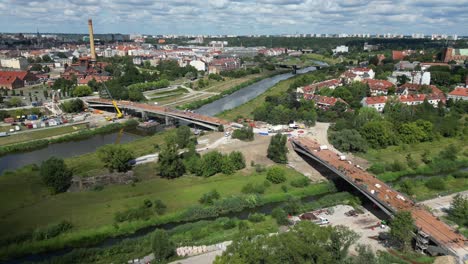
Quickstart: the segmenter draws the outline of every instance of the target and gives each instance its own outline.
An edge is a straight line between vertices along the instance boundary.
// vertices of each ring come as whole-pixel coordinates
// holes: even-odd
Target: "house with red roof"
[[[327,110],[336,105],[336,103],[340,102],[348,106],[348,105],[345,101],[340,98],[331,97],[318,95],[310,94],[306,95],[304,97],[305,100],[313,100],[315,103],[317,108],[324,109],[322,110]]]
[[[406,57],[414,53],[416,51],[412,50],[407,50],[401,51],[393,50],[392,52],[392,56],[393,60],[402,60]]]
[[[365,79],[374,79],[375,75],[375,73],[372,69],[368,68],[365,68],[357,67],[344,72],[340,77],[344,83],[348,84],[354,82],[358,81],[359,82]]]
[[[365,79],[366,80],[361,81],[369,86],[371,96],[386,95],[388,94],[388,90],[393,87],[394,87],[393,83],[390,82],[385,80]]]
[[[14,76],[0,76],[0,88],[12,90],[17,88],[21,88],[24,87],[24,82],[19,79],[18,77]]]
[[[456,87],[455,89],[448,94],[448,99],[457,100],[461,100],[468,101],[468,88],[462,87]]]
[[[212,73],[217,74],[223,71],[229,71],[239,69],[241,65],[241,62],[239,58],[223,58],[219,59],[213,59],[210,63],[208,69],[208,73],[210,74]]]
[[[23,87],[26,85],[30,85],[35,84],[39,82],[39,78],[37,78],[37,76],[32,73],[28,71],[0,71],[0,78],[2,78],[2,84],[4,85],[0,86],[1,87],[5,87],[9,89],[14,89]],[[16,81],[15,79],[16,78],[20,81]]]
[[[296,93],[297,93],[299,97],[301,97],[305,94],[312,94],[324,88],[334,89],[337,87],[342,86],[341,80],[337,79],[331,79],[329,80],[328,80],[316,83],[310,84],[306,86],[299,87],[296,89]]]
[[[364,107],[370,107],[375,108],[378,112],[382,112],[385,106],[388,99],[388,97],[386,96],[376,96],[374,97],[364,97],[361,101],[361,105]]]

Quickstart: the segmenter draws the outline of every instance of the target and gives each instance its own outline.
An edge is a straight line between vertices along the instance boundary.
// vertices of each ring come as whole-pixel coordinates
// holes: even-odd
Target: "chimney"
[[[94,45],[94,41],[93,28],[92,19],[90,19],[88,20],[89,36],[90,45],[91,57],[91,62],[96,62],[97,58],[96,59],[96,54]]]

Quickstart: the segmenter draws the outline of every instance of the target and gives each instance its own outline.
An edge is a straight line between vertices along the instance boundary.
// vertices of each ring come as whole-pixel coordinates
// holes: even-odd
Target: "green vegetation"
[[[80,85],[82,86],[77,86],[77,87],[73,89],[73,96],[77,97],[81,97],[91,95],[93,91],[92,91],[91,87],[90,87],[86,85]]]
[[[63,159],[52,157],[41,163],[40,169],[40,175],[45,185],[51,189],[52,193],[56,194],[67,191],[67,190],[71,184],[72,176],[72,171],[68,169],[63,160]]]
[[[60,106],[63,111],[67,113],[78,113],[83,111],[84,109],[84,102],[80,99],[74,99],[72,100],[66,101],[61,104]]]
[[[131,169],[130,161],[135,158],[135,157],[132,151],[128,149],[121,145],[109,144],[111,145],[106,145],[97,149],[97,154],[100,159],[104,164],[105,167],[109,169],[110,172],[116,171],[119,172],[125,172]]]
[[[239,129],[234,130],[232,134],[232,138],[241,140],[246,141],[253,141],[254,139],[254,135],[253,128],[249,126],[250,127],[243,127]]]
[[[231,175],[218,174],[209,178],[186,176],[171,180],[159,178],[153,164],[147,164],[136,167],[134,172],[137,178],[142,180],[132,185],[119,185],[107,186],[100,191],[86,191],[74,193],[69,192],[58,194],[53,197],[49,195],[47,189],[42,183],[37,168],[27,167],[17,171],[4,173],[0,179],[0,189],[4,202],[0,208],[2,234],[14,236],[23,230],[44,226],[58,219],[66,220],[73,224],[73,230],[55,238],[42,241],[38,241],[16,246],[12,245],[0,251],[1,256],[21,254],[27,252],[60,248],[66,245],[77,245],[87,243],[94,243],[106,237],[133,232],[141,227],[186,219],[195,219],[200,216],[214,215],[228,211],[232,209],[238,210],[251,203],[231,196],[240,194],[242,188],[246,183],[263,184],[266,176],[266,172],[259,173],[251,172],[238,172]],[[329,185],[324,183],[310,186],[284,193],[279,185],[269,186],[267,194],[253,200],[255,205],[285,200],[287,196],[306,196],[329,192]],[[137,209],[145,206],[144,200],[162,200],[167,207],[165,214],[154,213],[155,202],[150,209],[153,213],[139,218]],[[214,188],[218,191],[222,199],[213,202],[216,209],[198,207],[200,197]],[[94,153],[83,157],[72,158],[65,162],[72,168],[97,159]],[[129,143],[137,153],[143,150],[136,146],[146,146],[150,142],[155,143],[155,139],[162,140],[162,135]],[[138,215],[131,221],[115,222],[115,217],[119,212]],[[285,168],[287,182],[304,177],[290,168]],[[101,169],[103,165],[99,161],[98,165],[87,166],[88,170],[96,166]],[[248,199],[254,198],[248,195]],[[28,217],[34,214],[34,218]]]
[[[285,172],[282,167],[278,166],[274,166],[267,169],[267,174],[266,179],[271,182],[275,184],[279,184],[285,182],[286,180]]]
[[[304,85],[309,84],[315,81],[322,81],[326,79],[332,78],[340,73],[337,67],[328,67],[323,69],[301,75],[296,76],[292,78],[282,81],[267,90],[267,91],[246,103],[233,109],[222,112],[216,116],[229,120],[236,120],[240,118],[246,118],[253,119],[254,115],[254,111],[258,108],[263,107],[265,103],[267,97],[272,98],[283,98],[286,92],[295,92],[295,88]],[[289,97],[291,101],[291,99],[296,97]]]
[[[286,144],[287,140],[287,136],[278,133],[274,136],[271,139],[269,146],[267,150],[267,157],[277,163],[279,163],[283,164],[287,163],[287,156],[288,150]]]
[[[136,89],[142,91],[154,90],[164,88],[169,86],[170,84],[169,80],[163,79],[162,80],[150,82],[139,83],[133,84],[128,86],[129,89]]]
[[[0,145],[5,146],[11,144],[20,143],[20,142],[37,140],[49,137],[53,137],[65,134],[79,131],[83,129],[87,128],[87,124],[75,124],[77,125],[72,125],[56,127],[44,129],[35,130],[27,132],[28,133],[15,134],[5,137],[0,138]],[[8,129],[11,127],[7,127]]]
[[[233,93],[250,85],[260,81],[266,78],[268,78],[278,74],[282,72],[273,72],[271,74],[255,78],[256,79],[249,80],[233,87],[223,91],[219,94],[205,99],[200,100],[179,106],[176,108],[183,109],[197,109],[204,105],[208,104],[220,99],[225,96],[229,95]]]
[[[468,229],[468,197],[465,197],[459,194],[457,194],[451,203],[448,215],[449,220],[453,221],[458,224],[459,228],[462,232],[462,233],[466,234]]]
[[[259,235],[257,233],[247,232],[243,235],[237,237],[220,258],[217,258],[214,263],[218,264],[227,263],[279,263],[290,262],[290,260],[295,263],[306,263],[314,261],[320,263],[339,263],[346,259],[349,247],[356,242],[359,236],[354,232],[343,226],[322,228],[310,222],[300,222],[292,228],[292,232],[281,233],[275,236]]]
[[[155,260],[158,262],[164,262],[169,258],[174,255],[175,255],[175,250],[176,248],[173,242],[171,241],[169,236],[167,232],[163,230],[159,230],[154,231],[152,237],[152,250],[155,256]]]
[[[408,252],[411,247],[411,241],[413,237],[413,233],[415,224],[410,212],[406,211],[400,211],[395,214],[395,216],[390,223],[390,234],[394,240],[398,243],[400,248],[404,252]]]
[[[23,141],[33,139],[40,139],[16,144],[3,146],[0,146],[0,156],[16,152],[33,150],[45,147],[49,144],[85,139],[100,134],[107,134],[126,127],[135,127],[137,122],[134,120],[129,120],[124,123],[115,123],[94,129],[85,129],[79,130],[80,127],[83,128],[87,125],[83,124],[72,126],[68,126],[50,129],[41,130],[28,133],[21,134]],[[71,129],[76,130],[72,127],[77,127],[78,132],[69,134],[59,137],[44,139],[51,135],[58,134],[64,134]],[[13,136],[2,138],[0,140],[7,140]]]

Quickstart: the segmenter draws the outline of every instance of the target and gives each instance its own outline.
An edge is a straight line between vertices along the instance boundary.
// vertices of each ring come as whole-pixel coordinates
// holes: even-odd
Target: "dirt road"
[[[435,215],[439,217],[445,215],[446,215],[446,210],[449,209],[451,203],[455,195],[460,194],[464,196],[468,196],[468,191],[465,191],[453,194],[432,199],[421,202],[419,203],[425,205],[432,209],[432,211]]]

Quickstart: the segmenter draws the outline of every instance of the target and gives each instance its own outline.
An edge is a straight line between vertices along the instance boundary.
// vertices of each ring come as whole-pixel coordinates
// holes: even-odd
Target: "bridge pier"
[[[146,112],[144,111],[141,112],[142,120],[144,121],[148,120],[148,116]]]

